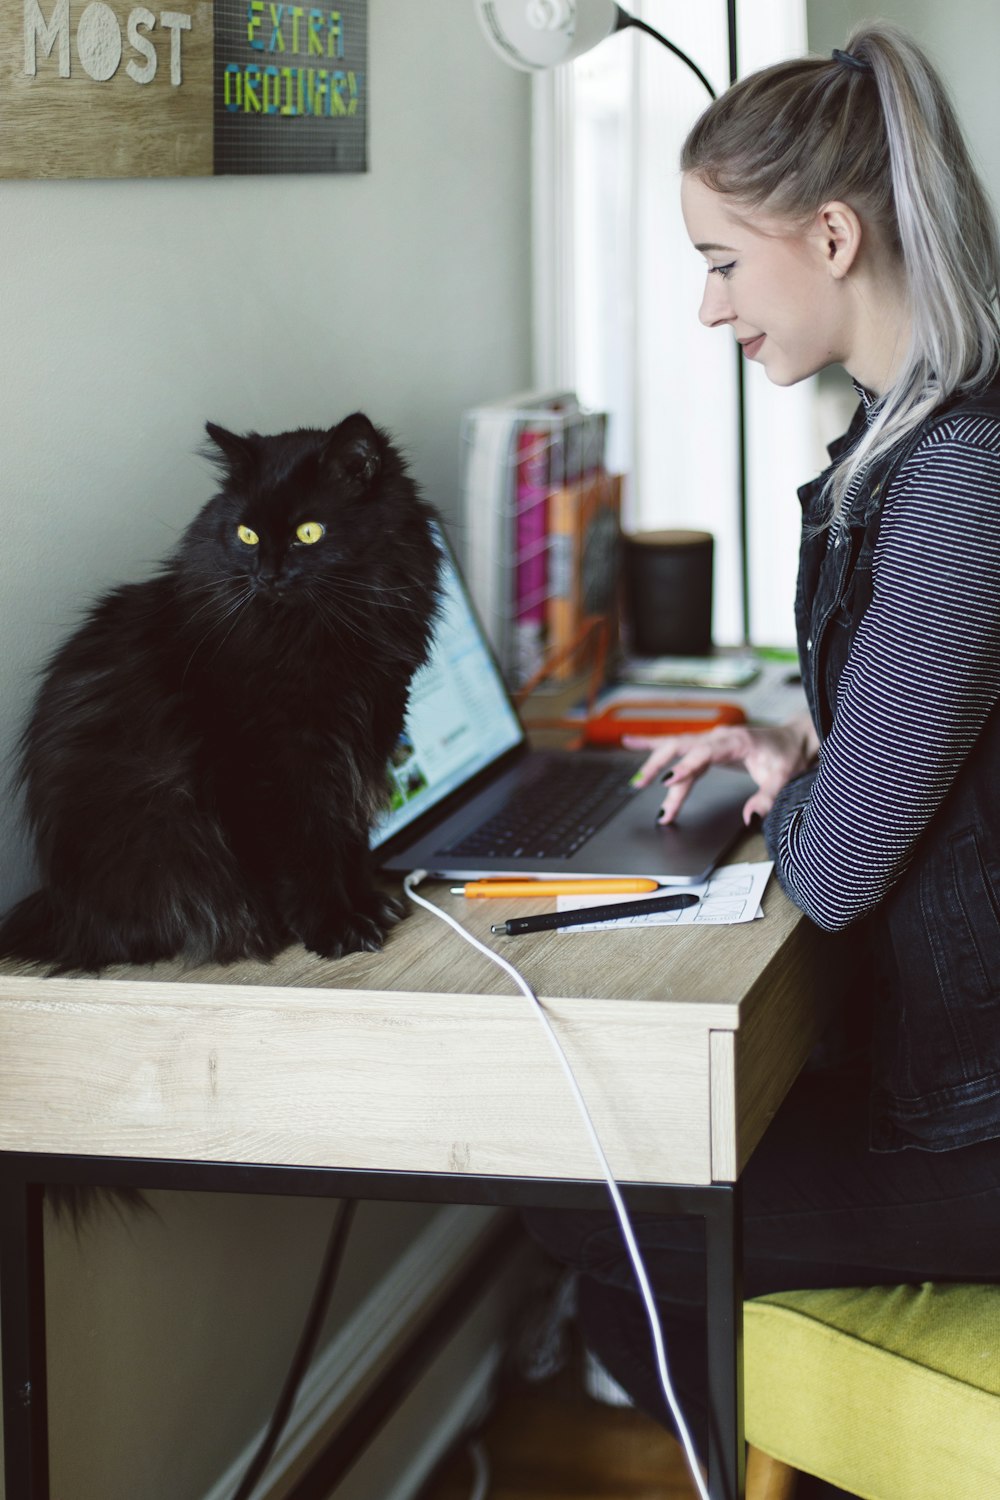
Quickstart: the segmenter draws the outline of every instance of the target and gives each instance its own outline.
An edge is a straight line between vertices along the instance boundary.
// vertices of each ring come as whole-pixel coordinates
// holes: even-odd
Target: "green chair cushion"
[[[745,1303],[746,1438],[769,1454],[868,1500],[1000,1500],[1000,1285],[927,1285],[798,1291],[768,1295]]]

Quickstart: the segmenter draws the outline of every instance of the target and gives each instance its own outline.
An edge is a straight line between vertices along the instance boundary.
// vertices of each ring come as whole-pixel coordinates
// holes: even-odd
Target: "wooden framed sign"
[[[367,0],[335,0],[335,8],[268,0],[99,0],[0,0],[0,178],[94,178],[367,171]]]

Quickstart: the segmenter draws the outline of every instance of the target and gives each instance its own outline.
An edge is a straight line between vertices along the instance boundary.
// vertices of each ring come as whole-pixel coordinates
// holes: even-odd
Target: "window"
[[[646,35],[627,29],[568,66],[535,79],[535,172],[534,177],[536,374],[540,385],[574,385],[583,401],[611,412],[610,463],[626,475],[625,524],[628,531],[691,527],[711,531],[716,538],[714,638],[722,645],[742,639],[739,530],[736,359],[731,333],[703,328],[696,317],[703,289],[704,262],[687,240],[680,213],[678,155],[686,131],[709,100],[701,83],[679,59]],[[746,365],[750,636],[756,644],[790,643],[798,535],[796,488],[819,469],[813,380],[787,390],[771,387],[759,366]],[[728,80],[727,7],[719,0],[681,8],[664,0],[641,0],[630,9],[688,53],[721,93]],[[744,2],[739,8],[738,44],[741,74],[805,50],[805,0],[773,0],[765,7]]]

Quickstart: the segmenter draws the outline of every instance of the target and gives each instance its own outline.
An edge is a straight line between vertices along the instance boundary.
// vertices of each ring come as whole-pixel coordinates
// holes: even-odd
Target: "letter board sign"
[[[338,0],[332,7],[285,3],[281,0],[109,0],[0,0],[0,178],[91,178],[366,171],[367,167],[367,0]]]

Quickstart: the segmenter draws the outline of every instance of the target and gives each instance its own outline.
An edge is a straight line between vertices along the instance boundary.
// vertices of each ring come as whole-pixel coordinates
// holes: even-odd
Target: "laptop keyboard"
[[[541,764],[526,775],[501,809],[470,833],[439,853],[464,857],[496,857],[534,859],[566,858],[576,852],[633,794],[620,758],[614,766],[605,766],[590,760]],[[646,757],[638,755],[634,764],[636,770]]]

